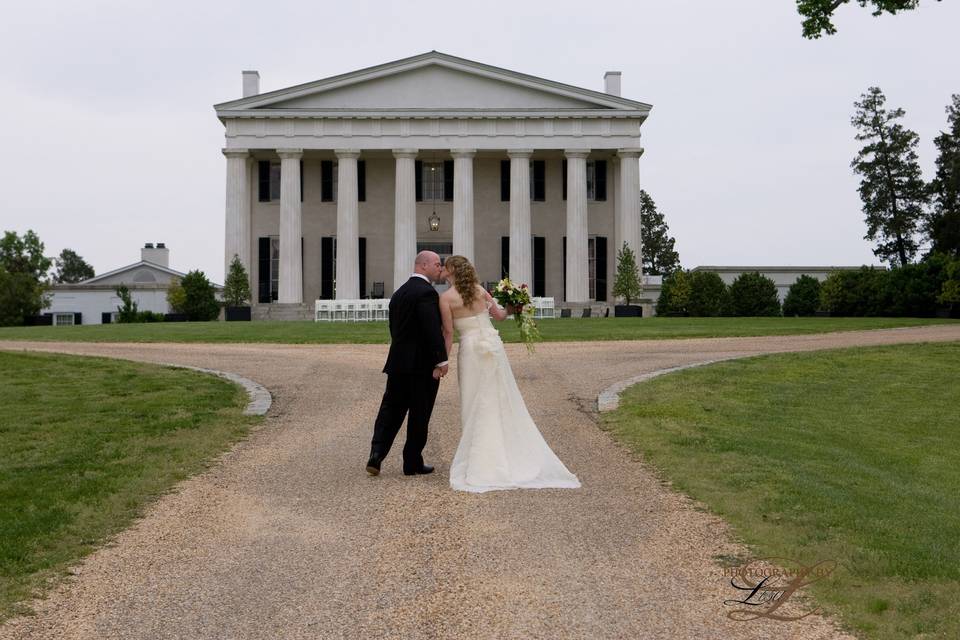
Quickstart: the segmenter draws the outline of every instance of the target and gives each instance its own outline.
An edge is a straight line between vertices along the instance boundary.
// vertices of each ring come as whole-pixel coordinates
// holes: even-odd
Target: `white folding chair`
[[[332,306],[332,321],[346,321],[346,312],[345,301],[341,300],[334,300]]]
[[[389,302],[387,299],[379,299],[374,301],[374,319],[380,321],[386,320],[388,316]]]
[[[541,299],[541,303],[542,307],[540,317],[545,318],[555,318],[555,299],[551,297],[546,297]]]
[[[370,320],[370,301],[365,299],[356,300],[355,321],[361,321],[365,322]]]
[[[542,298],[538,297],[532,297],[531,300],[534,310],[534,318],[538,319],[542,317]]]
[[[355,322],[357,318],[357,308],[358,300],[353,299],[349,300],[344,300],[344,307],[345,321],[350,322]]]
[[[316,300],[316,310],[315,321],[328,321],[332,320],[332,301],[328,300]]]

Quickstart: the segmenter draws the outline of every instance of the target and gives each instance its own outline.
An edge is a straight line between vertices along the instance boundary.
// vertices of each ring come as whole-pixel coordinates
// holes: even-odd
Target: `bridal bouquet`
[[[520,337],[530,353],[534,351],[533,342],[542,338],[534,318],[534,309],[528,289],[527,284],[522,284],[518,287],[507,278],[503,278],[497,285],[491,294],[497,302],[512,312],[520,330]]]

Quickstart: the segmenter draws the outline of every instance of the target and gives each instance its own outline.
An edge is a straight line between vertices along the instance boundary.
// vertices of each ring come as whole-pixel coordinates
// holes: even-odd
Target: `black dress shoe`
[[[375,476],[379,475],[382,461],[382,458],[372,454],[367,463],[366,470],[371,476]]]
[[[413,469],[404,469],[403,473],[406,475],[430,474],[434,471],[434,467],[426,464],[422,464],[419,468]]]

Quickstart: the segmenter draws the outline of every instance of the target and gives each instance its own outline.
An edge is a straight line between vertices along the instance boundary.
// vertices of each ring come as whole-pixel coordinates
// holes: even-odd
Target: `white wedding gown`
[[[576,476],[570,472],[548,446],[529,414],[515,380],[498,332],[492,324],[487,310],[476,315],[454,319],[454,326],[459,333],[458,376],[461,400],[462,435],[450,469],[450,485],[455,490],[478,492],[517,488],[579,488],[580,484]]]

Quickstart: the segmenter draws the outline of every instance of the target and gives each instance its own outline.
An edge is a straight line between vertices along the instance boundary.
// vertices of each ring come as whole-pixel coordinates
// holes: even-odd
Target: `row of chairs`
[[[348,322],[381,321],[389,319],[389,299],[381,298],[373,299],[316,300],[315,321]],[[555,299],[551,297],[535,297],[531,299],[534,309],[534,317],[538,319],[556,317]]]
[[[383,321],[389,318],[389,299],[379,298],[381,299],[352,299],[330,300],[316,300],[315,321],[349,322]]]

